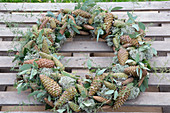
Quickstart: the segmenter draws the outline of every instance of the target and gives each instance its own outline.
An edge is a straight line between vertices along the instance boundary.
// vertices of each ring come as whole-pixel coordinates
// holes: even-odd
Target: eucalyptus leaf
[[[135,61],[138,62],[140,61],[140,57],[138,52],[136,55]]]
[[[109,95],[114,93],[114,90],[108,90],[108,91],[104,93],[107,95]]]
[[[142,22],[138,22],[139,28],[142,28],[140,29],[145,30],[145,26]]]
[[[29,68],[28,70],[24,70],[24,71],[18,73],[17,75],[23,75],[27,73],[27,72],[31,70]]]
[[[57,112],[62,113],[67,109],[58,109]]]
[[[61,15],[62,17],[61,12],[57,17],[57,21],[58,19],[61,23],[61,17],[62,19]]]
[[[78,29],[72,25],[71,24],[71,28],[78,34],[80,34],[80,33]]]
[[[88,59],[87,64],[88,69],[91,69],[92,65],[91,61],[92,60]]]
[[[119,95],[117,89],[114,93],[114,100],[116,100],[118,96]]]
[[[55,18],[55,16],[51,11],[47,11],[47,12],[46,16]]]
[[[104,34],[104,31],[100,28],[99,30],[98,28],[97,35],[97,43],[99,39],[99,36]]]
[[[139,79],[143,78],[142,77],[142,69],[140,69],[140,74]]]
[[[119,10],[123,8],[124,7],[116,7],[112,8],[112,10]]]
[[[18,70],[22,71],[30,69],[32,66],[32,64],[24,64],[18,68],[20,69]]]
[[[30,77],[31,80],[37,73],[37,70],[33,69],[32,69]]]
[[[17,86],[17,88],[16,88],[18,92],[18,94],[20,94],[22,90],[22,87],[23,83],[19,83]]]
[[[157,56],[157,52],[156,49],[152,48],[152,50],[153,54]]]
[[[132,24],[132,27],[136,29],[138,31],[139,31],[139,27],[138,24]]]
[[[98,71],[97,75],[101,75],[107,70],[105,69],[101,69],[103,70]]]
[[[28,99],[29,98],[33,96],[36,95],[41,91],[35,91],[31,93],[28,95]]]

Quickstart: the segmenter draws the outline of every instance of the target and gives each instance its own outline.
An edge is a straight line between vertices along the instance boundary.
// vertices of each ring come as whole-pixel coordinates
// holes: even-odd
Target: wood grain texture
[[[86,57],[66,57],[61,60],[61,61],[65,66],[67,68],[87,68],[87,67],[86,63],[88,58]],[[94,63],[93,62],[92,67],[96,67],[96,64],[102,68],[107,67],[112,65],[112,61],[113,57],[90,57],[90,58]],[[149,62],[151,62],[151,66],[158,67],[170,67],[170,63],[169,62],[170,56],[164,56],[166,57],[160,56],[160,57],[156,57],[152,58],[153,59]],[[12,62],[12,61],[14,57],[4,56],[0,56],[0,67],[11,67],[15,64],[13,63]]]
[[[49,11],[49,10],[53,11],[57,11],[62,8],[64,9],[65,8],[73,9],[74,8],[76,4],[74,3],[44,3],[38,4],[40,3],[33,3],[35,4],[29,3],[1,3],[0,6],[0,11]],[[128,10],[170,10],[170,2],[168,1],[163,1],[159,2],[137,2],[139,3],[133,2],[118,2],[102,3],[98,3],[98,5],[102,6],[104,8],[109,8],[110,6],[119,7],[123,7],[122,11],[123,10],[127,11]]]
[[[18,23],[29,24],[33,23],[35,24],[38,19],[43,17],[42,16],[41,13],[37,14],[33,13],[32,14],[28,13],[25,13],[21,14],[0,14],[0,23],[9,22],[14,22]],[[162,14],[163,13],[147,12],[143,13],[139,12],[134,12],[133,15],[138,17],[137,18],[136,21],[138,21],[146,23],[170,23],[170,14],[166,13]],[[118,16],[119,19],[128,19],[128,17],[127,13],[121,12],[113,12],[113,14]]]
[[[170,27],[149,27],[145,30],[147,31],[146,34],[147,37],[170,37],[170,33],[169,31]],[[25,27],[21,28],[22,27],[18,28],[11,28],[13,29],[5,28],[0,28],[0,38],[3,37],[11,37],[20,36],[20,37],[23,36],[19,33],[21,32],[25,33],[30,27],[24,28]]]
[[[140,97],[136,98],[138,99],[128,101],[124,104],[126,105],[135,106],[164,106],[164,107],[166,106],[170,106],[170,94],[168,91],[167,93],[161,92],[157,93],[159,92],[143,92],[145,93],[142,93],[141,92]],[[0,102],[0,106],[4,106],[19,105],[23,103],[26,105],[26,104],[33,105],[43,105],[43,104],[38,102],[32,98],[28,99],[28,94],[30,94],[30,92],[23,92],[20,94],[19,94],[16,92],[10,91],[12,92],[0,92],[0,96],[1,100]],[[8,101],[5,100],[8,98]]]
[[[159,86],[157,85],[162,86],[170,86],[170,73],[150,73],[149,84],[151,86]],[[14,85],[14,82],[16,78],[16,73],[0,73],[0,79],[1,77],[0,82],[0,86],[10,86]],[[88,74],[88,70],[86,69],[72,69],[72,73],[80,76],[86,76],[84,75]]]
[[[87,41],[75,41],[71,42],[65,42],[60,51],[61,52],[113,52],[112,48],[108,46],[107,45],[105,42],[88,41]],[[154,48],[158,51],[160,51],[165,52],[170,51],[170,41],[154,41],[153,43],[152,41],[152,46],[150,46]],[[0,51],[7,51],[11,49],[18,48],[19,48],[19,45],[18,47],[17,42],[9,41],[0,41]]]

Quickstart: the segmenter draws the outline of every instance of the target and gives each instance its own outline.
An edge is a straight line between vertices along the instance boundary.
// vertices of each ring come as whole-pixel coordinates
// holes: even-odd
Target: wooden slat
[[[170,36],[170,32],[169,31],[170,27],[148,27],[146,34],[146,36],[153,37],[166,37]],[[10,37],[19,36],[23,36],[18,33],[20,32],[22,32],[20,31],[25,32],[29,29],[29,27],[27,28],[12,28],[11,30],[6,28],[0,28],[0,37]],[[19,34],[16,34],[16,32],[17,30],[18,32],[17,33]]]
[[[0,14],[0,23],[9,22],[25,23],[37,23],[35,22],[39,19],[37,18],[42,18],[41,14]],[[142,22],[153,23],[165,23],[170,22],[170,18],[169,14],[156,13],[152,12],[154,13],[147,12],[143,13],[134,12],[136,13],[133,13],[133,15],[139,17],[135,20]],[[126,13],[118,12],[113,12],[113,14],[119,15],[117,16],[121,19],[127,19],[128,17]]]
[[[111,47],[107,46],[108,45],[104,42],[88,41],[74,41],[72,42],[65,42],[65,43],[62,47],[60,51],[61,52],[111,52],[113,51]],[[155,41],[153,42],[152,43],[152,47],[156,49],[158,51],[163,51],[165,52],[170,51],[170,41]],[[8,51],[10,49],[14,49],[14,47],[20,48],[18,47],[20,46],[13,46],[18,43],[17,42],[7,41],[0,41],[0,51]]]
[[[150,73],[149,84],[150,85],[155,86],[159,85],[160,86],[169,86],[170,84],[170,73],[157,73],[153,74],[155,73]],[[0,82],[0,86],[10,86],[14,85],[14,82],[16,78],[16,73],[0,73],[0,79],[1,77]],[[80,76],[84,76],[88,73],[85,73],[86,70],[83,70],[81,69],[81,73],[80,73],[75,70],[74,70],[73,74],[80,75]],[[82,71],[83,71],[85,72],[82,73]]]
[[[64,67],[73,68],[87,68],[87,67],[86,63],[88,58],[84,57],[80,58],[76,57],[66,57],[62,59],[61,62],[66,66]],[[96,64],[103,68],[104,67],[106,67],[111,66],[112,62],[112,59],[114,58],[110,57],[90,57],[90,59],[95,63],[91,65],[94,67],[96,67],[96,65],[94,64]],[[170,67],[170,63],[169,62],[170,56],[167,56],[163,57],[156,57],[152,58],[151,62],[151,66],[158,67]],[[11,67],[15,64],[13,63],[12,62],[12,61],[14,57],[2,56],[0,56],[0,67]],[[84,64],[85,62],[85,66]]]
[[[75,3],[49,3],[40,3],[42,4],[37,3],[31,4],[33,3],[1,3],[0,6],[0,11],[47,11],[51,10],[52,11],[56,11],[62,8],[67,8],[74,9]],[[109,8],[110,6],[115,7],[123,7],[122,11],[123,10],[154,10],[170,10],[170,2],[166,1],[163,1],[159,2],[137,2],[139,3],[133,2],[119,2],[101,3],[97,3],[104,8]]]
[[[141,93],[139,97],[137,99],[133,100],[132,100],[125,102],[125,105],[136,106],[170,106],[170,93],[158,92],[160,93],[154,92],[143,92],[145,93]],[[38,102],[32,98],[31,97],[29,101],[28,98],[29,92],[23,92],[20,94],[19,94],[16,92],[10,91],[12,92],[0,92],[0,96],[1,100],[0,102],[0,106],[4,106],[19,105],[23,103],[26,105],[26,104],[33,105],[41,105],[43,104]],[[8,101],[6,100],[7,98],[8,100]]]
[[[29,112],[25,112],[27,111],[23,112],[24,111],[20,112],[21,111],[17,112],[7,112],[10,113],[31,113]],[[52,112],[30,112],[33,113],[54,113]],[[113,112],[116,113],[135,113],[133,112]],[[134,112],[137,113],[156,113],[154,112]],[[112,112],[96,112],[99,113],[114,113]],[[5,112],[0,112],[0,113],[4,113]],[[82,112],[80,113],[84,113],[86,112]],[[159,111],[158,113],[160,113]]]

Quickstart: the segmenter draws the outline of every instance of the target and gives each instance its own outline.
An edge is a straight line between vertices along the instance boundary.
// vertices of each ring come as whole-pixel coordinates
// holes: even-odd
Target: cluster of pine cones
[[[59,69],[61,72],[59,73],[53,73],[49,76],[41,74],[37,75],[41,83],[47,92],[54,98],[56,98],[56,101],[50,101],[49,102],[47,98],[43,98],[45,102],[52,107],[60,108],[67,103],[73,111],[78,112],[82,110],[74,98],[77,96],[86,95],[85,99],[94,99],[95,102],[100,103],[104,105],[102,109],[112,108],[115,110],[119,108],[128,98],[130,94],[130,90],[127,86],[127,84],[132,83],[135,77],[139,79],[139,73],[142,69],[142,78],[146,77],[147,73],[147,69],[143,69],[135,62],[129,64],[128,63],[129,67],[125,68],[123,72],[117,73],[104,73],[100,75],[96,75],[95,77],[87,77],[85,78],[92,82],[83,81],[81,78],[76,78],[75,86],[72,86],[67,89],[65,89],[60,85],[58,81],[61,77],[66,76],[61,73],[65,69],[63,65],[56,57],[51,54],[53,54],[50,47],[56,46],[56,43],[58,43],[63,39],[58,39],[58,36],[67,38],[75,36],[76,33],[82,35],[88,35],[91,30],[96,36],[98,33],[98,28],[101,28],[104,32],[100,37],[104,39],[108,36],[112,34],[114,28],[120,29],[126,26],[126,24],[124,21],[120,20],[113,14],[105,11],[98,14],[95,13],[93,14],[90,13],[81,9],[71,10],[66,9],[62,9],[55,14],[49,16],[47,15],[43,17],[40,21],[40,25],[33,25],[32,29],[33,37],[29,42],[23,46],[22,53],[24,53],[25,49],[34,49],[39,53],[39,58],[27,60],[22,63],[25,64],[32,64],[36,63],[39,68],[50,68]],[[143,41],[143,37],[140,37],[145,34],[143,30],[137,31],[143,35],[136,38],[130,38],[129,35],[120,35],[118,29],[112,37],[113,49],[115,51],[117,51],[117,56],[119,64],[123,66],[127,64],[126,62],[129,58],[129,53],[127,48],[130,47],[138,48],[140,46],[139,41]],[[103,87],[101,86],[105,86],[109,90],[118,91],[118,95],[114,101],[114,94],[110,94],[112,98],[108,99],[104,97],[97,95],[97,92]],[[103,20],[103,26],[96,25],[95,20],[94,20],[96,16],[101,16]],[[121,81],[121,84],[118,85],[114,80],[120,79],[118,78],[123,78],[124,81]],[[66,74],[75,79],[75,76],[69,73]],[[89,83],[89,87],[85,88],[85,83]],[[77,22],[81,19],[82,20],[86,20],[86,22]],[[51,76],[57,77],[57,80],[54,80]],[[37,42],[36,40],[39,40],[41,37],[41,40]],[[139,82],[142,83],[142,81]]]

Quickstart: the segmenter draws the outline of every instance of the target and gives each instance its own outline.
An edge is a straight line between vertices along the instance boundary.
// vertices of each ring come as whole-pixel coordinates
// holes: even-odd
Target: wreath
[[[153,56],[157,54],[155,49],[151,47],[151,40],[148,41],[145,37],[145,26],[143,23],[134,21],[137,17],[128,12],[127,13],[129,19],[127,20],[118,18],[111,10],[116,10],[122,7],[109,8],[107,11],[103,9],[94,2],[89,0],[82,4],[77,5],[74,10],[66,9],[62,9],[56,13],[49,12],[36,22],[38,23],[32,26],[32,30],[29,30],[22,36],[21,47],[16,54],[13,61],[17,61],[17,65],[19,66],[16,83],[16,87],[19,92],[29,89],[32,91],[29,96],[33,96],[40,102],[45,103],[47,108],[61,113],[65,111],[69,113],[73,111],[78,112],[82,111],[89,112],[95,112],[100,109],[104,110],[109,108],[118,109],[127,100],[134,99],[139,95],[142,90],[143,93],[148,86],[148,81],[149,75],[148,70],[151,69],[149,61]],[[115,55],[113,58],[112,66],[107,68],[92,68],[92,62],[90,59],[86,62],[90,73],[83,77],[65,71],[65,67],[60,61],[63,57],[58,54],[58,52],[64,42],[69,38],[73,38],[76,34],[83,35],[92,35],[94,39],[99,40],[99,38],[104,39],[108,46],[112,47]]]

